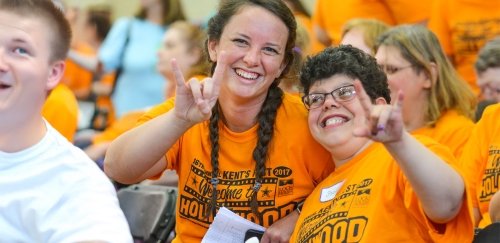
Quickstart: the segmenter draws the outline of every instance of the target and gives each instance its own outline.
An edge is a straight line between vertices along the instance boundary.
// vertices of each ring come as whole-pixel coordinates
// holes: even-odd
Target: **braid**
[[[253,189],[254,191],[250,200],[250,205],[253,213],[258,216],[259,215],[258,208],[257,195],[262,183],[266,168],[265,163],[268,158],[269,143],[274,135],[274,126],[278,109],[282,102],[283,91],[278,86],[278,82],[274,82],[270,87],[270,88],[263,106],[258,115],[258,120],[259,126],[258,131],[258,139],[257,144],[253,152],[253,158],[256,162],[255,171],[256,171],[255,184]]]
[[[212,193],[212,197],[206,208],[205,216],[208,221],[212,213],[215,217],[216,210],[217,198],[217,191],[216,189],[218,182],[217,176],[219,171],[219,163],[218,159],[219,155],[219,116],[220,114],[219,109],[219,105],[218,100],[212,110],[212,114],[210,118],[209,129],[210,134],[209,135],[212,148],[211,155],[212,174],[210,182],[213,187]]]

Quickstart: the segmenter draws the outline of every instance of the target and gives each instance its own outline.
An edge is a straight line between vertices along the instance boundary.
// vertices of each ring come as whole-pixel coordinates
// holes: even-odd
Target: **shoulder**
[[[170,98],[162,103],[155,106],[146,111],[146,113],[138,120],[137,125],[142,124],[154,118],[166,113],[172,109],[173,109],[175,104],[175,100],[174,98]]]
[[[442,114],[438,121],[438,126],[440,125],[446,127],[451,128],[449,127],[464,128],[469,128],[473,127],[474,123],[471,119],[465,116],[460,114],[455,110],[448,110]]]
[[[306,115],[307,117],[307,110],[302,102],[301,98],[295,95],[294,95],[284,92],[283,98],[282,101],[282,105],[280,108],[284,110],[290,112],[294,112],[290,114],[300,114],[301,116]]]

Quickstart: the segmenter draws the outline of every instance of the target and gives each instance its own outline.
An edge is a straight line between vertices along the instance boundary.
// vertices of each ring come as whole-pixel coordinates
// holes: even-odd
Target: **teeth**
[[[324,122],[324,126],[335,125],[343,123],[346,121],[344,118],[338,117],[334,117],[329,119]]]
[[[252,79],[252,80],[257,78],[259,75],[255,73],[246,72],[240,69],[236,69],[236,73],[240,76],[246,79]]]

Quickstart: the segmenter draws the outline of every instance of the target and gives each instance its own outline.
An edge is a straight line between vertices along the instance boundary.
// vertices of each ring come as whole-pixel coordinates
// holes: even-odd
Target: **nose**
[[[248,50],[245,55],[243,61],[250,67],[257,66],[259,62],[260,56],[260,50],[255,49],[257,48],[253,48],[249,50]]]
[[[339,108],[341,106],[339,102],[335,100],[332,94],[328,94],[327,96],[326,94],[325,100],[323,105],[323,109],[326,110],[327,110],[334,107],[337,108]]]

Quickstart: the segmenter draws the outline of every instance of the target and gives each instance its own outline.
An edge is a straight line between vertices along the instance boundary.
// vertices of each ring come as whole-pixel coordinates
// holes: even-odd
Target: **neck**
[[[18,121],[11,123],[2,122],[2,125],[0,125],[0,151],[11,153],[20,151],[30,147],[34,145],[40,141],[45,134],[47,130],[44,121],[40,118],[26,119],[22,121]]]
[[[403,115],[404,119],[405,127],[408,132],[418,129],[425,126],[426,122],[426,118],[427,102],[427,98],[426,98],[417,99],[420,101],[408,103],[406,105],[406,112],[404,111]],[[407,102],[409,101],[404,101]]]
[[[146,12],[146,19],[151,22],[156,24],[161,25],[163,24],[163,9],[159,6],[153,6],[149,8],[148,8]]]
[[[229,98],[225,98],[222,93],[219,97],[219,103],[223,113],[224,119],[226,125],[231,131],[238,132],[242,132],[247,130],[254,126],[257,122],[257,117],[262,107],[265,100],[265,96],[261,99],[257,99],[237,100]]]
[[[374,142],[370,141],[372,140],[366,139],[366,142],[362,145],[357,150],[353,151],[352,147],[355,147],[355,145],[348,143],[344,145],[329,150],[332,156],[332,158],[335,164],[335,167],[338,168],[346,164],[356,156],[362,152]],[[353,140],[357,140],[361,138],[359,138],[353,138]]]

